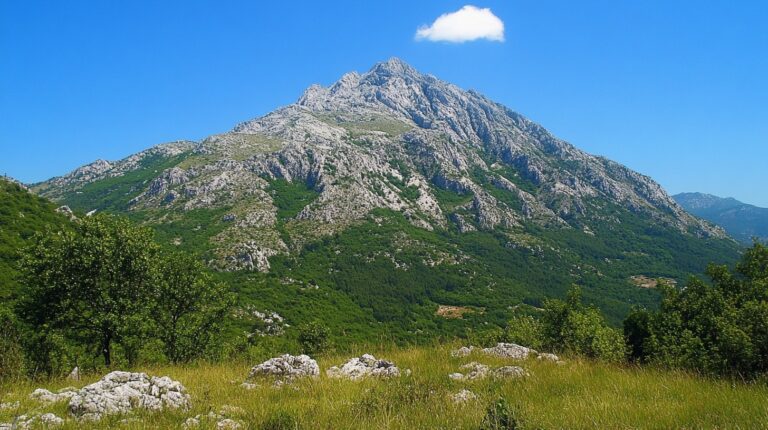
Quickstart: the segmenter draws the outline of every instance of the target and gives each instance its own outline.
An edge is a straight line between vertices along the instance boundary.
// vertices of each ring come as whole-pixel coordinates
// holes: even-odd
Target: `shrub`
[[[0,381],[4,381],[17,379],[23,375],[25,370],[25,363],[24,354],[21,342],[21,335],[16,321],[12,313],[6,309],[0,308]]]
[[[514,411],[509,405],[507,401],[502,397],[489,406],[483,419],[480,430],[515,430],[520,428]]]
[[[261,430],[296,430],[300,428],[298,420],[291,414],[280,410],[268,418],[260,427]]]
[[[613,362],[623,360],[625,356],[625,342],[621,333],[608,326],[602,314],[595,307],[585,307],[581,302],[580,288],[573,286],[569,292],[566,300],[546,300],[544,307],[545,311],[542,320],[542,330],[544,337],[544,346],[551,349],[559,350]]]
[[[529,315],[524,315],[520,316],[514,316],[508,323],[504,335],[505,342],[511,342],[535,349],[541,349],[543,346],[543,328],[540,321]]]
[[[494,326],[482,329],[477,331],[468,331],[467,337],[470,344],[486,347],[491,347],[504,340],[505,338],[505,332],[501,328]]]
[[[329,348],[329,329],[324,325],[317,321],[312,321],[314,322],[307,323],[299,327],[299,333],[298,340],[304,353],[309,354],[314,354],[323,352]]]

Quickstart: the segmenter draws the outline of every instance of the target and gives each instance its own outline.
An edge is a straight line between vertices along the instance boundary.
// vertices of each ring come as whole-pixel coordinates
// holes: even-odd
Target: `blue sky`
[[[294,101],[312,83],[329,84],[349,70],[365,71],[375,63],[396,55],[421,70],[466,88],[473,88],[544,125],[558,136],[587,151],[614,159],[656,179],[670,192],[703,191],[768,206],[768,1],[494,1],[474,2],[436,1],[336,2],[178,1],[22,1],[0,1],[0,172],[30,183],[61,174],[97,158],[118,159],[155,144],[176,139],[200,139]],[[459,44],[415,39],[417,28],[432,23],[439,15],[458,10],[467,4],[490,9],[504,24],[504,41],[481,40]]]

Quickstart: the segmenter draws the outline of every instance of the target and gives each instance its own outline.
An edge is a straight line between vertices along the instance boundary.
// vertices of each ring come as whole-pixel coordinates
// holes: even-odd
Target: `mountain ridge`
[[[722,227],[733,237],[745,244],[750,244],[754,238],[764,241],[768,241],[768,209],[744,203],[732,197],[724,198],[709,194],[693,192],[695,193],[680,193],[672,196],[678,203],[689,212]]]
[[[720,228],[686,213],[654,180],[605,158],[591,155],[550,134],[543,127],[480,94],[421,73],[398,59],[390,59],[363,73],[347,73],[328,88],[313,84],[293,103],[198,142],[182,141],[162,144],[114,163],[99,161],[32,187],[36,192],[82,211],[98,210],[124,214],[156,229],[166,244],[199,252],[215,270],[262,272],[275,279],[322,283],[334,288],[350,285],[345,293],[369,307],[371,290],[348,283],[353,275],[371,287],[386,281],[385,271],[398,274],[406,284],[420,285],[430,303],[499,307],[559,294],[572,282],[594,286],[591,298],[607,306],[627,307],[629,303],[653,303],[654,292],[636,291],[629,280],[633,274],[681,279],[713,260],[734,260],[737,248]],[[482,285],[497,285],[496,292],[481,300],[468,294]],[[404,300],[397,288],[383,286],[389,301]],[[347,272],[375,262],[382,265],[368,274]],[[342,256],[355,260],[345,270],[335,267]],[[450,295],[441,290],[449,283],[465,293]]]

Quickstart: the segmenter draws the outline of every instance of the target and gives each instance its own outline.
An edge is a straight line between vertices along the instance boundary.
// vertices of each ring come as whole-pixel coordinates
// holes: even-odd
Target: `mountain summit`
[[[656,274],[679,277],[694,264],[681,246],[734,252],[723,230],[686,213],[656,182],[613,161],[590,155],[559,139],[535,123],[476,92],[468,91],[420,72],[397,58],[377,64],[366,73],[349,73],[328,87],[313,85],[293,104],[236,126],[232,131],[212,136],[200,142],[177,142],[160,145],[118,162],[99,161],[33,187],[38,193],[84,211],[99,210],[126,213],[156,228],[174,244],[204,250],[212,266],[226,270],[253,269],[268,272],[275,257],[307,252],[307,245],[328,240],[365,225],[379,225],[395,216],[410,225],[393,250],[381,251],[400,269],[395,249],[419,249],[424,264],[485,264],[465,248],[466,241],[488,233],[509,259],[549,255],[570,277],[583,278],[587,260],[590,272],[599,278],[623,265],[622,282],[644,262],[653,261],[655,250],[672,241],[675,250]],[[412,237],[430,233],[439,243],[452,243],[439,251]],[[505,275],[523,279],[524,273]]]

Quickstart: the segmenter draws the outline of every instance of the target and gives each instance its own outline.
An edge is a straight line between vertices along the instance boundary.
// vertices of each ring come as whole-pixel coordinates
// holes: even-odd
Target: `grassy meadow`
[[[156,366],[137,369],[153,375],[167,375],[182,382],[192,397],[192,410],[152,414],[144,413],[106,418],[98,423],[84,423],[68,418],[62,429],[116,428],[135,429],[180,429],[187,417],[225,410],[225,416],[241,422],[246,429],[416,429],[420,428],[475,429],[480,427],[489,406],[504,396],[521,429],[568,429],[589,428],[612,429],[690,429],[707,428],[740,429],[768,428],[768,386],[763,383],[746,383],[704,378],[680,372],[607,364],[567,357],[564,365],[530,360],[519,362],[476,354],[462,358],[451,357],[450,352],[456,345],[402,349],[360,350],[395,362],[399,367],[411,369],[413,374],[396,379],[351,381],[329,379],[325,375],[326,368],[345,362],[350,356],[327,355],[319,358],[322,375],[318,379],[301,381],[278,389],[263,381],[256,389],[248,390],[240,386],[253,363],[237,362],[180,366]],[[20,402],[19,408],[0,410],[0,422],[12,422],[15,415],[51,412],[67,418],[66,403],[47,405],[28,399],[28,393],[41,386],[52,390],[74,385],[71,381],[54,380],[34,383],[26,381],[0,386],[0,402]],[[447,374],[460,371],[460,366],[472,361],[495,366],[518,364],[529,370],[530,376],[522,379],[463,381],[451,381]],[[479,398],[463,404],[454,404],[451,396],[464,388],[474,392]],[[77,387],[96,381],[101,375],[85,375]],[[203,420],[200,428],[216,428],[216,420]]]

